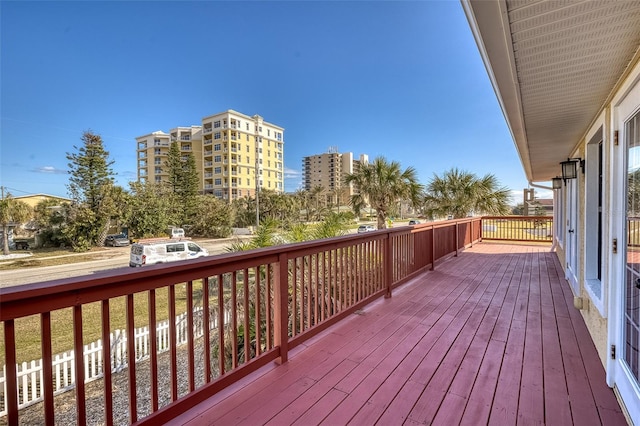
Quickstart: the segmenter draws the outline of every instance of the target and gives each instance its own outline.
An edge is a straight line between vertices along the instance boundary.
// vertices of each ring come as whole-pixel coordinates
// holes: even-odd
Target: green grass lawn
[[[548,234],[552,234],[552,222],[536,222],[532,220],[509,220],[505,221],[499,220],[492,220],[486,222],[482,231],[483,238],[490,239],[495,238],[509,240],[529,239],[534,240],[546,239]],[[495,227],[495,230],[489,230],[491,226]]]
[[[77,253],[70,249],[49,248],[37,249],[25,251],[11,251],[11,254],[20,254],[31,253],[31,256],[12,259],[0,260],[0,271],[5,270],[11,270],[32,267],[53,266],[97,260],[114,253],[108,249],[97,247],[89,251],[82,253]]]

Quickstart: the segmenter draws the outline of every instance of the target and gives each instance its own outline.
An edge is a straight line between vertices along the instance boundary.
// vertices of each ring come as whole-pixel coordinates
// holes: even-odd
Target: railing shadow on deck
[[[52,312],[70,308],[73,321],[73,352],[83,354],[83,306],[99,303],[102,342],[110,342],[110,302],[117,298],[126,298],[126,335],[134,336],[136,328],[158,323],[157,317],[177,318],[177,306],[183,306],[186,314],[187,341],[183,348],[171,343],[168,357],[159,356],[157,327],[148,327],[148,353],[149,403],[140,410],[136,339],[127,339],[127,380],[128,422],[145,424],[166,422],[270,362],[286,362],[290,350],[379,297],[390,297],[395,287],[482,239],[483,219],[478,217],[420,224],[412,227],[400,227],[368,233],[222,255],[177,263],[101,273],[88,276],[0,289],[0,319],[4,326],[6,374],[1,410],[10,424],[18,424],[19,409],[29,404],[26,394],[43,403],[43,423],[53,424],[55,378],[52,368]],[[32,315],[39,316],[43,366],[37,385],[22,377],[18,378],[16,341],[16,321]],[[99,415],[105,424],[114,424],[114,363],[111,345],[103,345],[98,367],[104,395]],[[85,380],[75,380],[75,422],[87,424],[87,394]],[[71,376],[82,378],[87,367],[82,356],[74,357]],[[194,323],[225,324],[221,327],[203,327],[201,337],[194,337]],[[176,321],[168,321],[169,342],[177,342]],[[135,313],[139,308],[142,301],[147,324],[136,324]],[[167,294],[167,312],[158,312],[158,294]],[[185,368],[187,384],[179,387],[179,381]],[[184,291],[184,302],[176,299],[177,288]],[[186,358],[186,368],[179,367],[179,358]],[[166,402],[159,396],[163,391],[170,394]],[[194,322],[194,311],[203,317]]]

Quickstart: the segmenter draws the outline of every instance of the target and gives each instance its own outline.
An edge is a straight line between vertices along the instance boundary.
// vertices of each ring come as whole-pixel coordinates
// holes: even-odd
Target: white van
[[[172,227],[170,228],[169,228],[167,233],[168,233],[169,238],[174,239],[180,239],[185,238],[185,232],[183,228],[180,228]]]
[[[146,243],[136,243],[131,246],[129,267],[140,267],[145,265],[149,265],[197,258],[207,256],[209,251],[190,241],[165,240],[167,241],[157,241]]]

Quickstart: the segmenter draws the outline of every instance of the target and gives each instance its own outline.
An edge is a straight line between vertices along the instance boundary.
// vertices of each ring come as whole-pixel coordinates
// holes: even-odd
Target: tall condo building
[[[255,195],[257,188],[284,192],[283,162],[284,146],[284,128],[264,121],[260,115],[250,116],[231,110],[204,117],[200,126],[182,127],[173,128],[169,133],[158,131],[137,138],[138,182],[165,182],[168,178],[168,171],[165,163],[172,142],[178,143],[181,153],[186,156],[190,152],[194,153],[199,180],[199,190],[205,194],[212,194],[221,199],[230,200]]]
[[[345,176],[354,172],[361,164],[368,164],[368,155],[364,154],[360,155],[359,159],[354,159],[353,153],[349,152],[345,153],[338,153],[336,147],[330,147],[326,153],[304,157],[302,166],[303,172],[303,187],[307,192],[319,187],[323,189],[326,196],[327,203],[332,204],[346,205],[357,189],[351,185],[347,185],[344,181]]]

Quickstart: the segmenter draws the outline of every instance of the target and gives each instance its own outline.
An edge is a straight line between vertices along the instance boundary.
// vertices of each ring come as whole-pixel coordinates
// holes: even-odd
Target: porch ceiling
[[[461,0],[497,96],[511,131],[527,177],[531,181],[546,181],[560,173],[559,162],[571,156],[593,121],[600,112],[619,81],[629,67],[640,55],[640,1],[578,1],[562,2],[554,0],[501,0],[497,1]]]

